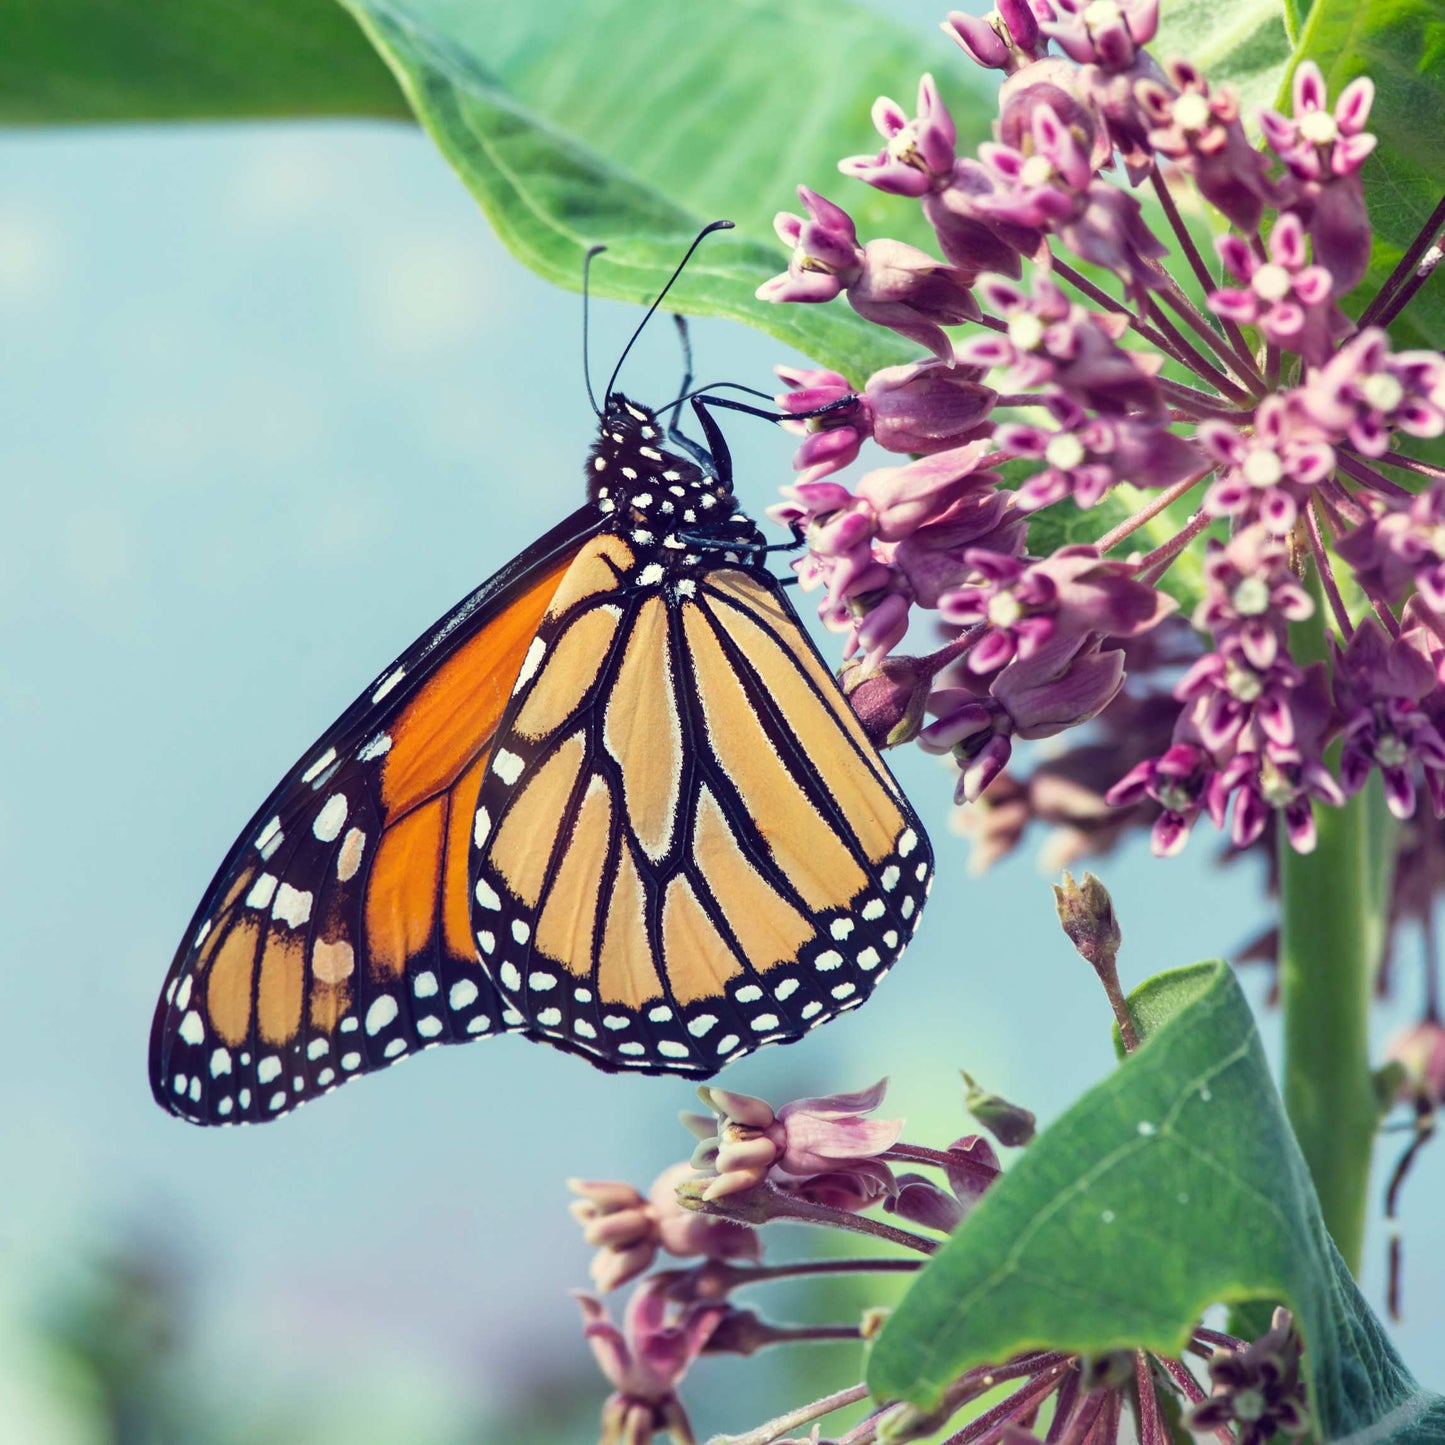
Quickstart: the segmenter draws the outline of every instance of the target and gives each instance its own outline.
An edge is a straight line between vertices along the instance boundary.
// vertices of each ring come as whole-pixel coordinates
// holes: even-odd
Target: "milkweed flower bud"
[[[962,1077],[966,1086],[965,1106],[969,1113],[1003,1144],[1009,1147],[1022,1147],[1032,1141],[1036,1132],[1036,1117],[1031,1111],[1008,1101],[996,1094],[981,1087],[967,1072],[963,1072]]]

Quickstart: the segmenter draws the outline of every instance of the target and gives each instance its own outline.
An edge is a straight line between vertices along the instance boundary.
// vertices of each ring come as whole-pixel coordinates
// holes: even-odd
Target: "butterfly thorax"
[[[587,464],[589,495],[604,517],[604,529],[626,539],[642,567],[659,566],[671,577],[724,562],[748,564],[765,541],[754,523],[738,510],[730,482],[692,458],[666,448],[666,431],[653,411],[616,393],[608,398]]]

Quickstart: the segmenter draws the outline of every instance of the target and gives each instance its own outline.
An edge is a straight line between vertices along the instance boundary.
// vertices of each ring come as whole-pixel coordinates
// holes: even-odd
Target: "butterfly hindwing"
[[[467,1041],[502,1029],[500,1000],[478,962],[470,917],[468,867],[476,800],[493,735],[544,610],[597,518],[593,509],[580,510],[471,595],[384,672],[289,773],[237,841],[199,907],[174,962],[154,1020],[151,1050],[151,1087],[162,1106],[198,1123],[225,1123],[272,1118],[344,1081],[435,1043]]]
[[[473,917],[484,966],[504,998],[509,1023],[606,1068],[705,1075],[764,1043],[788,1041],[864,1000],[910,938],[931,878],[931,856],[923,832],[772,577],[725,547],[660,562],[624,535],[603,534],[584,549],[549,610],[500,729],[480,793],[473,853]],[[590,658],[583,687],[574,661]]]
[[[710,417],[696,409],[709,448],[664,433],[658,415],[609,394],[589,466],[589,502],[490,580],[387,669],[289,773],[233,846],[186,931],[156,1011],[151,1044],[152,1092],[172,1112],[201,1124],[266,1121],[354,1077],[431,1047],[518,1030],[610,1069],[705,1076],[765,1043],[790,1041],[865,1000],[910,939],[932,877],[925,833],[763,561],[764,539],[733,501],[725,444]]]

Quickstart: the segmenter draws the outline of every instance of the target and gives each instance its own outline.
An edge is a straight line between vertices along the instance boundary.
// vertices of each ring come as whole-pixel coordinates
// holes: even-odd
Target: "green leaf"
[[[1362,174],[1376,241],[1370,274],[1355,294],[1360,304],[1377,290],[1445,193],[1445,17],[1437,0],[1313,0],[1296,58],[1313,60],[1322,68],[1331,100],[1354,78],[1365,73],[1374,79],[1377,91],[1368,126],[1380,139]],[[1439,275],[1423,287],[1392,331],[1400,343],[1445,347],[1445,285]]]
[[[839,300],[827,305],[775,305],[755,300],[754,289],[787,262],[771,228],[774,212],[792,203],[803,181],[848,205],[864,238],[923,226],[916,204],[893,201],[836,173],[839,155],[877,146],[868,111],[880,91],[911,105],[919,76],[935,61],[964,134],[984,135],[992,100],[953,81],[968,70],[947,43],[925,44],[881,16],[834,0],[798,0],[784,8],[757,0],[723,6],[658,6],[645,0],[565,0],[537,7],[463,0],[344,0],[395,73],[418,117],[514,253],[543,277],[576,288],[588,244],[608,244],[592,274],[596,292],[633,301],[651,301],[700,226],[724,215],[738,223],[736,232],[710,240],[669,297],[678,310],[745,320],[859,381],[872,369],[915,357],[918,349],[860,319]]]
[[[1162,63],[1175,56],[1186,58],[1203,72],[1213,86],[1228,82],[1239,92],[1242,112],[1248,121],[1259,107],[1273,105],[1291,58],[1292,47],[1286,28],[1286,14],[1278,0],[1167,0],[1162,9],[1159,33],[1148,49]]]
[[[1295,1311],[1305,1335],[1315,1411],[1328,1437],[1404,1442],[1438,1440],[1445,1425],[1445,1398],[1419,1391],[1354,1285],[1325,1233],[1309,1178],[1274,1089],[1249,1008],[1226,964],[1207,963],[1158,976],[1138,989],[1129,1002],[1145,1043],[1027,1149],[916,1280],[877,1340],[870,1360],[869,1385],[879,1399],[904,1398],[926,1408],[935,1405],[948,1382],[964,1370],[1040,1346],[1082,1352],[1135,1347],[1175,1356],[1210,1303],[1279,1299]]]
[[[4,41],[0,46],[0,123],[19,124],[234,118],[260,116],[363,115],[405,117],[409,112],[395,81],[347,15],[331,0],[9,0],[3,8]]]

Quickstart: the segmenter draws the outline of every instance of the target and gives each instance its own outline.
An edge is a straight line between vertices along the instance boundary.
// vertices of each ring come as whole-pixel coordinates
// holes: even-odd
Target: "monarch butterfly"
[[[149,1061],[153,1096],[167,1110],[197,1124],[256,1123],[425,1048],[513,1031],[581,1055],[603,1070],[707,1076],[764,1043],[789,1042],[864,999],[904,949],[932,879],[926,835],[764,563],[765,541],[734,501],[729,453],[708,404],[748,408],[699,394],[690,399],[707,445],[665,429],[658,414],[614,391],[612,373],[587,467],[588,501],[467,597],[379,676],[291,770],[242,832],[206,891],[175,957],[154,1017]]]

